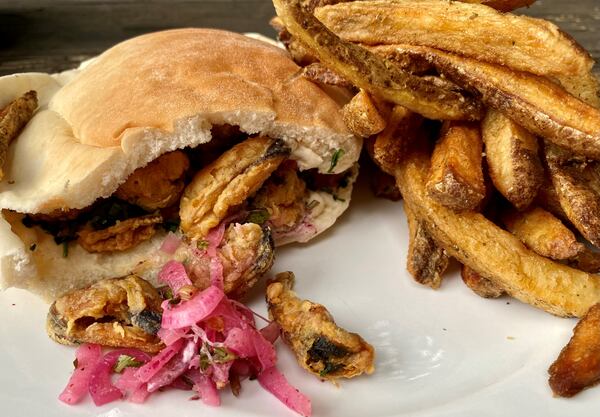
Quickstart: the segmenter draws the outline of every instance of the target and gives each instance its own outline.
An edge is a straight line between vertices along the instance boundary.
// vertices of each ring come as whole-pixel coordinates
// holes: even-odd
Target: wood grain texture
[[[274,32],[267,23],[274,11],[270,0],[132,0],[125,1],[103,0],[0,0],[0,75],[28,71],[58,71],[74,67],[81,61],[99,53],[117,42],[139,34],[169,28],[195,26],[221,28],[241,32],[252,31],[274,36]],[[552,20],[569,33],[591,52],[596,60],[600,59],[600,0],[540,0],[530,8],[522,11],[526,14]],[[600,73],[598,65],[595,72]]]

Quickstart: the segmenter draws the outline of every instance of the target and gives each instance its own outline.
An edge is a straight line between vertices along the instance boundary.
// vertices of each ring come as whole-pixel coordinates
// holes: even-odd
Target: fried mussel
[[[74,290],[57,299],[51,306],[48,314],[46,327],[49,337],[59,343],[69,345],[84,343],[95,343],[105,346],[135,348],[151,353],[159,352],[164,346],[156,335],[160,327],[162,314],[161,303],[163,299],[157,290],[146,281],[134,275],[126,277],[102,280],[86,288]]]
[[[290,347],[294,353],[300,366],[320,378],[325,380],[334,381],[339,378],[351,378],[364,373],[371,374],[374,370],[374,348],[357,334],[349,332],[337,326],[329,311],[322,305],[306,300],[300,299],[292,290],[295,278],[293,272],[285,272],[277,275],[275,279],[269,282],[266,293],[269,315],[281,328],[284,340]]]

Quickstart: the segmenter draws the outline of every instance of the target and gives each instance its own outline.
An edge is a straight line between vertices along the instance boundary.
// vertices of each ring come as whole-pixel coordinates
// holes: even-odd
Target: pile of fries
[[[278,16],[273,22],[292,57],[305,68],[303,74],[316,82],[354,89],[356,95],[343,111],[346,123],[355,134],[365,137],[370,156],[383,171],[394,177],[404,202],[409,228],[408,270],[418,283],[438,289],[451,257],[461,262],[463,282],[482,298],[508,295],[560,317],[582,317],[570,342],[550,369],[550,385],[557,396],[571,396],[600,380],[600,278],[596,274],[600,269],[600,165],[600,89],[592,71],[593,59],[580,45],[550,22],[509,13],[512,9],[530,5],[533,0],[383,0],[347,2],[332,0],[274,0]]]

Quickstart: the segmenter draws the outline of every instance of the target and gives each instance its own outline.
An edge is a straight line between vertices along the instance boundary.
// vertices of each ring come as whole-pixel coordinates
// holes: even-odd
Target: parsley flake
[[[334,169],[337,165],[339,161],[339,160],[345,153],[346,152],[342,149],[337,149],[332,156],[331,160],[331,164],[329,170],[327,171],[328,173],[332,173]]]
[[[122,373],[125,368],[130,367],[139,367],[143,365],[143,362],[137,360],[131,356],[127,355],[120,355],[113,369],[115,373]]]

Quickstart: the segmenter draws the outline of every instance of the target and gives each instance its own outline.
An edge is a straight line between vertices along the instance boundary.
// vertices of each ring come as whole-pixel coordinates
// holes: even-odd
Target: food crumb
[[[14,303],[10,304],[13,306],[16,306],[16,304]]]
[[[507,336],[507,339],[510,340],[515,340],[515,337],[511,336]]]
[[[509,303],[507,300],[506,305],[510,305],[510,301]]]

